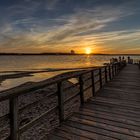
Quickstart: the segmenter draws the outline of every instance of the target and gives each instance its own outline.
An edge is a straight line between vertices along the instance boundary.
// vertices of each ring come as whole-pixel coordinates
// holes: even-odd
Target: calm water
[[[50,70],[54,69],[67,68],[89,67],[94,66],[99,66],[109,62],[109,60],[113,57],[117,57],[119,56],[103,55],[79,55],[70,56],[68,55],[58,55],[54,56],[50,55],[50,56],[45,55],[27,56],[13,56],[7,55],[9,56],[0,56],[0,75],[5,75],[10,74],[15,72],[12,71],[33,71],[46,69]],[[17,86],[28,81],[35,81],[35,82],[43,80],[54,76],[61,73],[66,72],[64,71],[57,71],[55,72],[49,72],[43,73],[33,74],[33,76],[27,77],[26,76],[18,78],[12,79],[6,79],[6,80],[1,82],[0,89],[0,91],[3,90],[13,87]],[[135,59],[140,59],[140,56],[130,56]],[[124,57],[127,58],[127,56]]]
[[[10,71],[25,70],[29,70],[46,69],[63,68],[68,68],[85,67],[101,65],[106,62],[109,62],[109,60],[112,56],[90,56],[82,55],[76,56],[63,55],[65,56],[60,55],[52,56],[46,56],[42,55],[42,56],[37,55],[35,56],[0,56],[0,71]]]

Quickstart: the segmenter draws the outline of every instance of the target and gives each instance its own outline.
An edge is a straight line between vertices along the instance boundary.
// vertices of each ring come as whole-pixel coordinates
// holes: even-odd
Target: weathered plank
[[[96,122],[98,122],[113,125],[111,126],[116,126],[129,129],[133,130],[140,131],[140,127],[124,123],[120,122],[122,121],[115,120],[115,121],[112,119],[107,118],[102,116],[103,115],[99,116],[94,115],[91,113],[92,114],[88,113],[88,114],[85,112],[78,112],[74,114],[74,117],[77,117],[81,119],[84,119]]]

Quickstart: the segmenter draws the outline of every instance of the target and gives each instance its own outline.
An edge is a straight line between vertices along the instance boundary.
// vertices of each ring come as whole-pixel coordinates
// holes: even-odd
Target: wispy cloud
[[[85,35],[88,35],[88,32],[91,32],[91,30],[93,35],[95,30],[100,30],[105,27],[109,25],[109,23],[111,23],[125,16],[128,16],[131,12],[126,14],[124,10],[123,12],[123,9],[119,9],[117,7],[116,10],[111,7],[110,8],[106,7],[101,7],[103,8],[98,8],[94,10],[90,10],[80,9],[71,15],[67,16],[64,16],[60,17],[60,20],[66,21],[68,22],[64,24],[58,28],[54,30],[52,28],[52,31],[48,34],[46,42],[51,43],[57,42],[58,43],[62,41],[67,40],[67,38],[71,38],[75,36],[81,36],[81,34],[85,33]],[[112,14],[111,11],[113,10],[114,10]],[[108,9],[110,10],[107,10]]]
[[[37,1],[32,1],[26,0],[26,3],[30,2],[28,7],[26,4],[20,5],[14,5],[9,8],[12,12],[8,16],[8,20],[3,18],[3,22],[0,22],[1,26],[0,31],[0,38],[1,42],[0,45],[1,51],[9,51],[13,50],[26,52],[29,51],[35,52],[38,51],[42,51],[51,50],[55,49],[67,51],[73,48],[80,49],[87,46],[93,47],[94,49],[106,51],[114,51],[118,48],[124,46],[124,49],[129,49],[131,45],[135,43],[136,49],[139,43],[140,37],[140,30],[135,29],[117,30],[111,30],[105,31],[106,28],[117,22],[129,17],[130,16],[135,15],[135,11],[129,10],[129,7],[126,8],[124,5],[118,6],[106,5],[102,6],[98,6],[91,8],[86,7],[84,8],[74,8],[72,11],[65,14],[60,12],[59,14],[54,12],[56,9],[56,7],[60,0],[48,0],[44,3],[43,8],[43,14],[40,13],[40,6],[43,6]],[[37,14],[43,17],[42,18],[38,18]]]

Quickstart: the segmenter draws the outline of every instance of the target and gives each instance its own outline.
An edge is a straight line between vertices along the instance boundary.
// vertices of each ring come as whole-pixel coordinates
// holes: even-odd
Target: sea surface
[[[21,76],[17,78],[9,78],[2,80],[0,80],[0,91],[2,91],[10,88],[15,87],[26,82],[31,81],[36,82],[41,81],[67,71],[70,71],[68,70],[63,70],[57,71],[60,69],[68,69],[88,67],[100,66],[104,64],[105,63],[109,63],[111,58],[114,57],[114,58],[118,58],[120,56],[110,55],[26,55],[28,56],[22,55],[1,55],[0,58],[0,77],[4,75],[10,75],[22,72],[28,72],[33,71],[31,72],[40,71],[46,70],[47,72],[34,73],[33,72],[31,76]],[[133,56],[130,56],[131,58],[136,59],[140,59],[140,56],[135,56],[137,55]],[[128,56],[123,56],[127,59]]]

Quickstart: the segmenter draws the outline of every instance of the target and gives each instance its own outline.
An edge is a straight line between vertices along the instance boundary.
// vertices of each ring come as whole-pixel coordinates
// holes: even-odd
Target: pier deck
[[[76,112],[70,117],[65,121],[63,122],[61,126],[56,128],[47,138],[51,140],[91,140],[89,139],[98,140],[140,140],[140,71],[137,65],[127,65],[113,80],[109,82],[98,92],[97,92],[96,96],[91,98],[81,106],[78,112]]]

